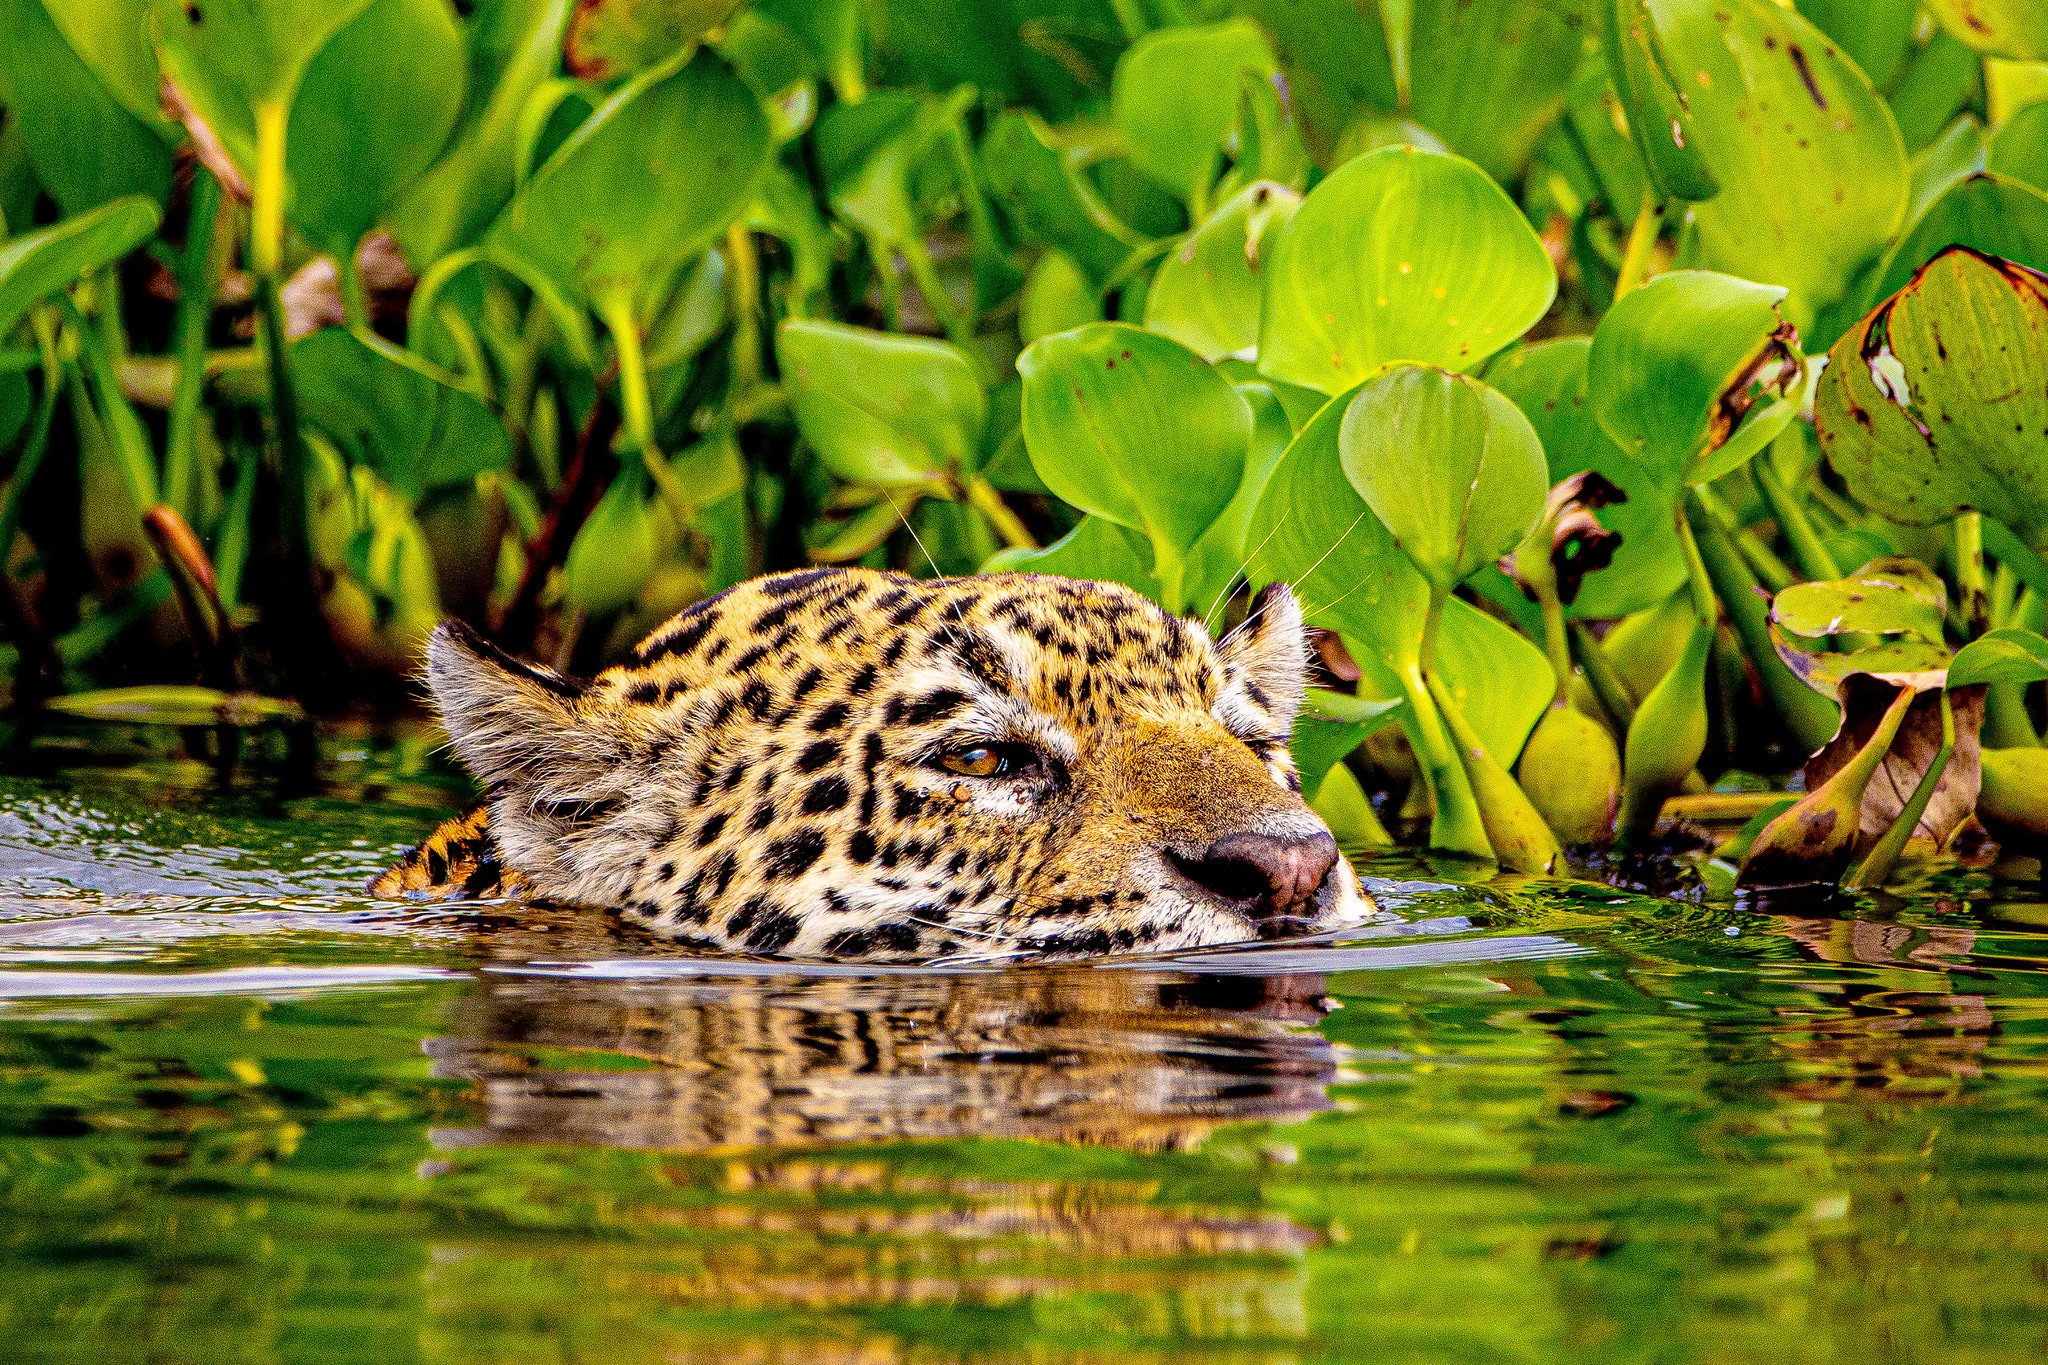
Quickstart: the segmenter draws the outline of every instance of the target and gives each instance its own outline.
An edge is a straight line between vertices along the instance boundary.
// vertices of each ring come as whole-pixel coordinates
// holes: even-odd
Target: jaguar
[[[485,788],[484,803],[444,825],[372,884],[375,895],[412,899],[531,898],[617,910],[631,925],[696,948],[770,956],[904,962],[1074,958],[1187,949],[1340,930],[1377,914],[1326,825],[1303,800],[1288,744],[1303,700],[1308,652],[1300,607],[1285,583],[1260,589],[1241,623],[1221,638],[1120,585],[1025,573],[925,579],[859,568],[817,568],[750,580],[691,606],[654,631],[621,663],[585,680],[516,659],[458,621],[440,625],[427,642],[425,683],[455,752]]]

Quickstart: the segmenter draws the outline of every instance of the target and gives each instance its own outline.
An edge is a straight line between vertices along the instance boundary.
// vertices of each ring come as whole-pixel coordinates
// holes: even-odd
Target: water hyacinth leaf
[[[432,489],[473,480],[480,473],[507,467],[511,457],[510,441],[502,424],[477,397],[444,381],[409,352],[374,337],[339,328],[325,328],[293,344],[290,354],[293,376],[305,421],[327,434],[354,464],[374,469],[393,490],[409,501]]]
[[[1255,18],[1272,38],[1308,143],[1321,164],[1335,166],[1331,153],[1345,127],[1362,109],[1393,110],[1400,107],[1386,36],[1378,17],[1349,0],[1247,0],[1237,8]]]
[[[1698,201],[1710,199],[1720,191],[1720,181],[1701,149],[1698,126],[1680,77],[1665,50],[1664,38],[1671,19],[1660,25],[1658,10],[1647,0],[1602,0],[1595,6],[1608,76],[1626,114],[1626,123],[1640,158],[1660,198]]]
[[[748,205],[768,168],[773,142],[758,100],[717,54],[706,49],[680,69],[658,68],[622,87],[529,181],[490,228],[489,243],[594,300],[640,288],[659,267],[687,260],[715,240]]]
[[[2011,628],[1990,632],[1960,649],[1948,667],[1947,684],[1950,688],[1997,683],[2024,685],[2048,679],[2048,639],[2033,631]]]
[[[1500,187],[1469,161],[1398,146],[1360,157],[1335,171],[1308,196],[1275,245],[1264,297],[1259,338],[1259,368],[1272,377],[1331,394],[1349,388],[1390,362],[1407,361],[1458,371],[1470,369],[1513,341],[1547,311],[1556,294],[1557,273],[1535,232]]]
[[[1492,760],[1504,770],[1515,763],[1531,733],[1548,708],[1555,693],[1555,676],[1542,650],[1500,619],[1455,597],[1447,602],[1439,628],[1434,674],[1442,694],[1456,705]]]
[[[1431,688],[1458,749],[1458,756],[1479,807],[1486,836],[1500,865],[1512,871],[1545,875],[1554,870],[1561,853],[1556,837],[1502,762],[1496,758],[1469,721],[1464,708],[1450,698],[1439,676],[1431,675]]]
[[[1142,534],[1098,516],[1084,516],[1070,533],[1038,551],[1011,547],[997,552],[981,568],[986,573],[1013,572],[1047,574],[1119,583],[1156,601],[1161,598],[1161,588],[1152,568],[1152,547]]]
[[[1553,485],[1582,472],[1596,472],[1624,494],[1627,500],[1599,507],[1594,514],[1601,525],[1621,536],[1608,569],[1584,576],[1578,594],[1565,604],[1568,617],[1595,620],[1623,617],[1667,601],[1686,580],[1684,555],[1671,530],[1674,514],[1671,488],[1622,451],[1596,422],[1587,394],[1587,365],[1592,341],[1586,338],[1562,338],[1517,348],[1497,358],[1486,370],[1486,382],[1516,403],[1539,437],[1546,459],[1548,481]]]
[[[288,106],[309,63],[330,39],[367,7],[371,0],[208,0],[204,5],[175,0],[160,0],[156,7],[157,33],[167,73],[195,92],[203,85],[214,97],[234,100],[241,111],[252,111],[263,105]]]
[[[1420,366],[1402,365],[1366,382],[1349,402],[1339,437],[1344,470],[1353,486],[1424,576],[1445,593],[1476,571],[1515,549],[1542,514],[1548,489],[1543,448],[1532,427],[1512,401],[1477,379]]]
[[[153,0],[102,0],[86,5],[53,0],[45,5],[49,17],[78,56],[128,112],[168,140],[176,133],[164,112],[160,94],[160,74],[154,49],[149,39],[149,13]]]
[[[292,105],[286,136],[291,219],[320,249],[346,259],[388,206],[432,164],[459,116],[463,102],[463,37],[445,0],[376,0],[337,31],[308,65]]]
[[[1301,781],[1303,800],[1314,802],[1327,774],[1346,756],[1375,731],[1396,719],[1395,714],[1404,703],[1399,699],[1371,699],[1311,688],[1307,693],[1289,745]]]
[[[1902,289],[1925,265],[1947,247],[1962,246],[2039,270],[2048,270],[2048,195],[2028,184],[1997,174],[1979,173],[1966,176],[1950,186],[1887,254],[1860,298],[1864,310]]]
[[[1844,720],[1840,732],[1806,762],[1804,773],[1809,792],[1830,782],[1868,748],[1887,708],[1900,690],[1912,697],[1901,725],[1864,790],[1856,818],[1856,831],[1865,842],[1878,840],[1900,814],[1944,744],[1942,715],[1943,689],[1940,679],[1906,681],[1858,678],[1845,687],[1841,697]],[[1953,749],[1911,836],[1943,844],[1975,808],[1980,784],[1984,688],[1975,685],[1948,689],[1945,696],[1952,713]]]
[[[646,471],[637,458],[629,458],[573,541],[564,566],[564,601],[572,608],[599,616],[628,607],[644,585],[655,563],[655,530],[648,506]]]
[[[1621,791],[1621,755],[1608,728],[1570,705],[1549,707],[1538,722],[1520,756],[1516,776],[1538,814],[1564,845],[1573,846],[1603,843],[1609,838]]]
[[[0,244],[0,336],[6,335],[34,304],[86,275],[96,273],[126,256],[155,232],[161,218],[156,203],[141,196],[128,196]]]
[[[276,720],[299,720],[304,714],[294,701],[248,693],[230,693],[207,687],[183,685],[146,685],[96,690],[49,698],[42,704],[47,709],[90,719],[179,726],[202,725],[254,725]]]
[[[981,163],[991,190],[1030,240],[1060,249],[1100,287],[1144,240],[1112,215],[1068,158],[1053,132],[1035,112],[1009,111],[996,118],[980,147]]]
[[[1980,786],[1975,812],[1999,839],[2036,851],[2048,844],[2048,748],[1983,749],[1980,754]]]
[[[1902,221],[1908,188],[1906,148],[1888,106],[1840,49],[1790,8],[1767,0],[1652,0],[1637,7],[1643,22],[1652,25],[1663,66],[1692,116],[1686,143],[1696,150],[1720,189],[1693,209],[1702,266],[1788,287],[1787,314],[1802,328],[1849,287],[1856,267],[1883,247]]]
[[[1160,29],[1142,36],[1119,57],[1111,85],[1111,112],[1128,140],[1132,163],[1184,199],[1201,195],[1214,179],[1239,113],[1239,93],[1243,76],[1265,81],[1276,69],[1275,58],[1261,30],[1248,20],[1235,19],[1213,24]]]
[[[2036,552],[2048,547],[2048,468],[2038,456],[2048,438],[2048,396],[2039,379],[2048,369],[2048,275],[1957,247],[1940,255],[1900,291],[1837,342],[1816,394],[1815,423],[1823,450],[1854,498],[1889,520],[1912,526],[1935,524],[1971,508],[1998,520]]]
[[[1150,330],[1175,339],[1210,361],[1257,346],[1262,295],[1271,248],[1302,202],[1301,196],[1284,186],[1262,180],[1246,187],[1215,211],[1160,262],[1146,295],[1144,324]]]
[[[1911,634],[1928,643],[1941,644],[1948,595],[1943,581],[1919,561],[1904,557],[1887,557],[1872,561],[1844,580],[1796,584],[1775,595],[1770,620],[1779,629],[1814,640],[1849,632],[1892,635]]]
[[[2034,0],[1927,0],[1927,6],[1947,32],[1974,50],[1997,56],[2028,61],[2048,60],[2048,13]]]
[[[1681,271],[1659,276],[1619,300],[1598,325],[1588,357],[1588,392],[1595,419],[1611,439],[1669,490],[1706,482],[1740,465],[1787,426],[1797,413],[1793,399],[1804,376],[1794,331],[1778,312],[1785,290],[1711,272]]]
[[[1271,387],[1261,382],[1235,385],[1253,413],[1253,431],[1239,485],[1231,500],[1189,552],[1183,586],[1192,607],[1209,611],[1226,596],[1238,576],[1247,566],[1248,554],[1253,547],[1248,538],[1249,525],[1266,485],[1294,435],[1284,409]]]
[[[1409,36],[1408,95],[1403,111],[1504,184],[1519,178],[1541,136],[1556,120],[1584,45],[1584,20],[1575,7],[1554,5],[1546,0],[1414,0]]]
[[[631,76],[694,50],[709,32],[723,24],[743,0],[578,0],[564,41],[563,68],[579,79],[607,82]]]
[[[1985,169],[1999,175],[2026,183],[2038,190],[2048,192],[2048,101],[2025,106],[2005,121],[1990,138]]]
[[[777,356],[788,383],[795,416],[806,439],[835,474],[854,483],[889,486],[929,483],[972,468],[987,418],[987,400],[971,361],[955,347],[936,340],[875,332],[828,322],[788,319],[777,329]]]
[[[1027,344],[1041,337],[1101,320],[1101,309],[1091,284],[1081,270],[1063,252],[1045,251],[1029,273],[1020,300],[1019,323],[1020,338]]]
[[[1708,734],[1708,717],[1704,699],[1705,675],[1715,630],[1709,623],[1695,620],[1679,658],[1645,697],[1625,738],[1624,787],[1616,828],[1617,839],[1625,846],[1640,847],[1653,833],[1665,798],[1678,791],[1704,752]]]
[[[1241,483],[1254,420],[1244,396],[1198,356],[1172,340],[1122,324],[1100,323],[1038,340],[1017,359],[1023,381],[1023,431],[1033,464],[1050,488],[1072,505],[1147,534],[1170,610],[1182,609],[1182,563],[1195,543],[1224,510]]]
[[[1748,886],[1785,886],[1838,881],[1855,851],[1865,793],[1899,732],[1915,694],[1911,688],[1877,688],[1885,703],[1861,743],[1850,750],[1827,779],[1809,785],[1809,792],[1770,823],[1756,836],[1743,863],[1737,884]],[[1858,712],[1845,709],[1845,715],[1856,716]],[[1845,708],[1852,703],[1845,695]]]
[[[1802,0],[1798,11],[1835,42],[1866,75],[1878,90],[1890,90],[1912,50],[1920,0]]]
[[[7,125],[22,130],[25,156],[35,170],[35,178],[65,212],[75,215],[123,196],[141,194],[161,203],[169,199],[173,165],[171,149],[150,122],[125,106],[65,38],[40,0],[0,0],[0,90],[5,92]],[[63,6],[81,12],[80,18],[97,18],[97,6]],[[24,213],[11,227],[18,232],[31,221]]]
[[[1771,635],[1778,654],[1789,669],[1813,690],[1830,699],[1837,699],[1844,682],[1857,675],[1867,675],[1902,686],[1909,685],[1922,688],[1939,686],[1952,656],[1944,645],[1908,637],[1848,652],[1824,652],[1802,648],[1775,629]]]
[[[485,230],[516,189],[522,115],[536,91],[554,77],[563,32],[573,0],[484,0],[462,22],[469,59],[468,106],[444,156],[399,199],[387,222],[407,257],[421,267],[472,241]]]

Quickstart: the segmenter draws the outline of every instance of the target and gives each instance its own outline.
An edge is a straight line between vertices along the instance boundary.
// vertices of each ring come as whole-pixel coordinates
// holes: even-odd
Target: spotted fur
[[[1186,948],[1359,923],[1373,908],[1342,858],[1278,924],[1187,870],[1226,838],[1327,839],[1303,800],[1287,746],[1304,687],[1300,608],[1283,584],[1261,592],[1245,624],[1221,641],[1120,586],[1025,574],[934,580],[832,567],[754,580],[692,606],[651,634],[625,663],[583,681],[515,661],[454,622],[430,640],[426,680],[458,754],[489,790],[485,806],[449,823],[372,886],[379,895],[445,898],[507,892],[608,907],[669,938],[757,954],[872,960],[924,960],[960,955],[1069,957]],[[975,743],[1033,757],[1018,773],[965,777],[941,763]]]

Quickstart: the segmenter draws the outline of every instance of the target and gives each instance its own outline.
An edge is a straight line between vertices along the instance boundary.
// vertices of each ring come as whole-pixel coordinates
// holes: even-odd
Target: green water
[[[84,726],[15,733],[0,754],[0,1349],[5,1361],[1059,1361],[2040,1360],[2048,1346],[2048,910],[2041,889],[1956,870],[1924,876],[1914,897],[1743,905],[1703,892],[1662,900],[1591,883],[1498,881],[1470,889],[1409,858],[1360,862],[1400,921],[1348,946],[1257,950],[1174,964],[968,973],[809,971],[678,959],[591,916],[427,913],[362,901],[363,880],[467,794],[422,733],[340,728],[247,736],[229,767],[208,733]]]

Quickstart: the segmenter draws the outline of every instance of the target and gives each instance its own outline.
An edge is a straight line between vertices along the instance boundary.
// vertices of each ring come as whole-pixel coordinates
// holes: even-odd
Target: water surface
[[[2048,904],[2039,885],[1929,869],[1910,896],[1739,904],[1700,882],[1667,899],[1566,879],[1459,884],[1460,869],[1399,856],[1358,864],[1395,917],[1358,939],[1091,967],[942,971],[823,968],[683,958],[596,915],[393,907],[362,898],[367,877],[469,794],[423,728],[332,725],[305,734],[72,725],[11,732],[0,760],[0,1359],[27,1361],[1060,1361],[2039,1360],[2048,1350]]]

